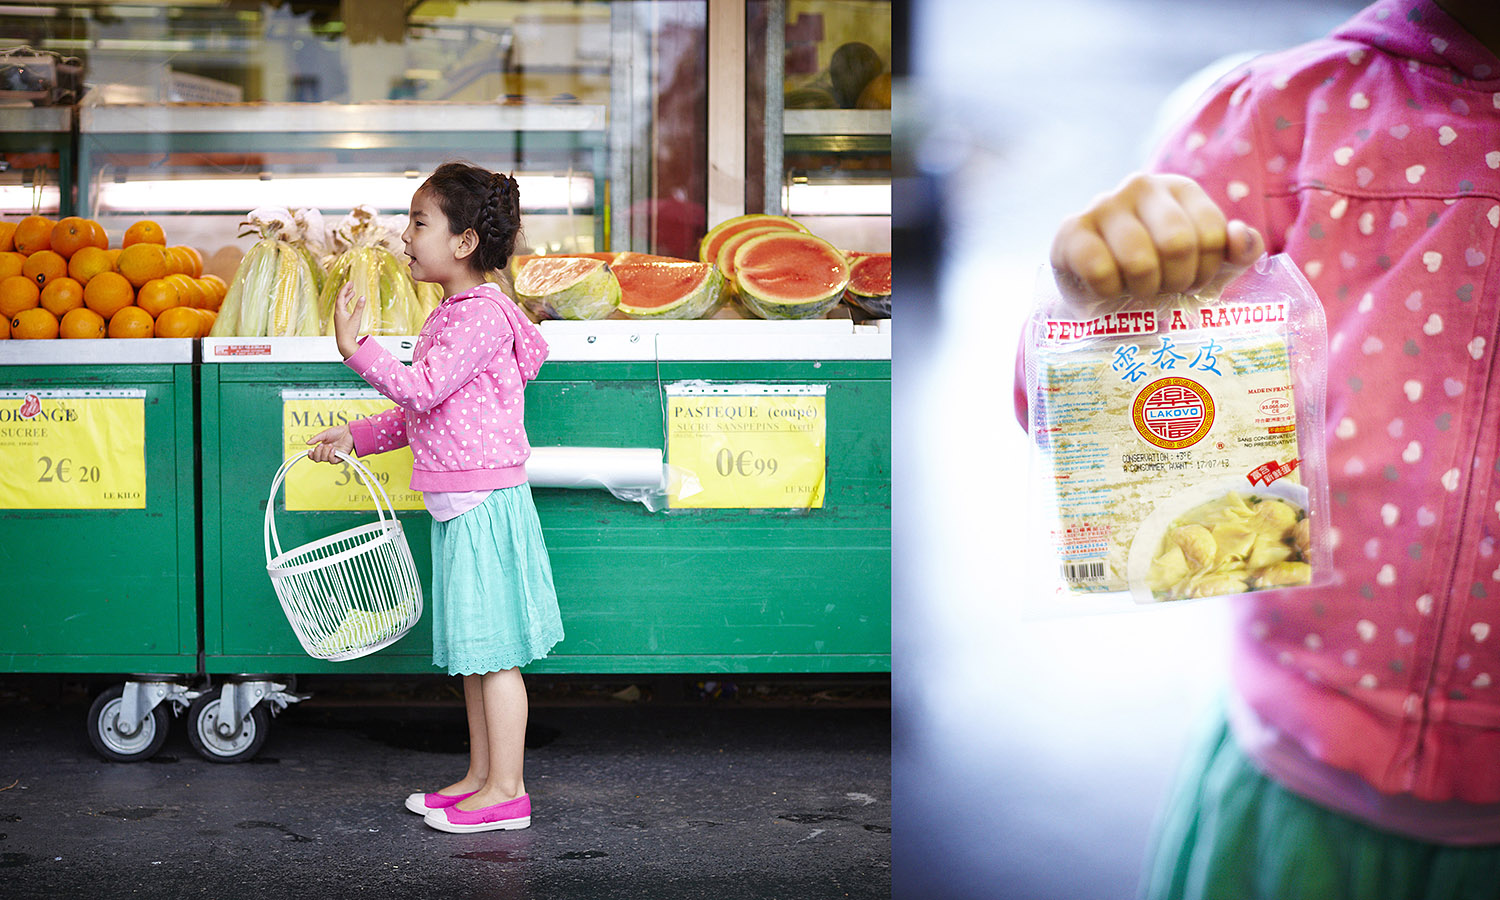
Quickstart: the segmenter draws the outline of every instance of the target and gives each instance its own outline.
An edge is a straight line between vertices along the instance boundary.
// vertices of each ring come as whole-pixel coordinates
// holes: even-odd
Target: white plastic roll
[[[526,465],[528,479],[533,486],[563,488],[604,488],[612,493],[661,490],[664,484],[662,451],[657,449],[630,448],[558,447],[534,447]]]

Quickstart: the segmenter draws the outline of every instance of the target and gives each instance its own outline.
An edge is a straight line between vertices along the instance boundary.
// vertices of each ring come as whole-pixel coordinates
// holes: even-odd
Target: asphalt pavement
[[[250,762],[208,763],[190,747],[181,718],[174,719],[166,746],[148,762],[106,763],[91,749],[84,725],[96,683],[0,676],[0,895],[12,900],[32,898],[440,898],[806,900],[891,897],[891,747],[889,683],[752,685],[676,680],[600,685],[576,681],[533,688],[525,774],[535,811],[529,830],[460,835],[435,832],[401,805],[408,792],[438,788],[461,775],[467,756],[463,710],[453,682],[437,678],[412,685],[299,683],[314,696],[273,718],[267,744]]]

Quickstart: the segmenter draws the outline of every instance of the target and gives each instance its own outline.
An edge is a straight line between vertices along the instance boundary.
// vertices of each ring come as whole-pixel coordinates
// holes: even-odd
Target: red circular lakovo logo
[[[1163,449],[1176,450],[1192,446],[1204,438],[1212,427],[1215,416],[1215,405],[1208,391],[1194,380],[1178,377],[1166,377],[1146,385],[1135,398],[1131,418],[1137,431],[1148,443]]]

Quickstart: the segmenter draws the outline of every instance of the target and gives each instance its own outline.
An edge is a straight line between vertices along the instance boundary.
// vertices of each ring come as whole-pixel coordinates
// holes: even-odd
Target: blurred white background
[[[1186,746],[1213,708],[1223,687],[1224,606],[1212,601],[1097,616],[1039,619],[1019,615],[1023,591],[1045,560],[1027,552],[1029,534],[1047,523],[1027,520],[1027,442],[1012,413],[1012,371],[1020,326],[1057,223],[1142,164],[1165,110],[1181,113],[1204,82],[1173,92],[1224,58],[1287,47],[1325,34],[1364,5],[1356,0],[999,0],[918,0],[912,5],[911,82],[898,100],[897,143],[907,163],[893,203],[913,209],[926,186],[936,185],[945,242],[931,277],[902,297],[903,316],[896,335],[895,666],[895,897],[1102,900],[1133,897],[1154,814]],[[896,277],[920,269],[903,259]]]

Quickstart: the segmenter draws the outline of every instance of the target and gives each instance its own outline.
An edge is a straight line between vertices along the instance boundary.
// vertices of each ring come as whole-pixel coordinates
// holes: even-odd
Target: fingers
[[[312,461],[334,463],[338,462],[337,453],[341,451],[348,454],[353,448],[352,436],[347,426],[340,425],[326,429],[310,437],[306,443],[313,445],[308,455]]]
[[[1074,276],[1099,297],[1144,296],[1195,290],[1212,281],[1224,265],[1249,265],[1265,250],[1261,236],[1242,222],[1230,223],[1205,191],[1193,180],[1176,175],[1136,175],[1111,193],[1098,198],[1083,214],[1065,220],[1053,242],[1052,266]]]

